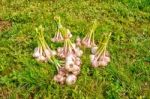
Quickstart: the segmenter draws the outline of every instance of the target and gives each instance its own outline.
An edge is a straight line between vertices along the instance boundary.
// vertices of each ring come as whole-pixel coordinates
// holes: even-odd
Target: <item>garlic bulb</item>
[[[66,79],[66,83],[67,85],[71,85],[75,83],[77,79],[77,77],[75,75],[71,74],[69,75],[68,75]]]
[[[98,48],[99,47],[95,46],[91,48],[91,53],[94,54],[95,54]]]
[[[40,48],[38,47],[37,46],[34,50],[33,57],[35,57],[36,58],[40,56]]]

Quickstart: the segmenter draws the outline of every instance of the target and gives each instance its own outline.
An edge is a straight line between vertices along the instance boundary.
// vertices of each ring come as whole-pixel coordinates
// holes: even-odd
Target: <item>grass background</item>
[[[5,98],[10,99],[30,99],[35,98],[48,99],[52,98],[61,99],[83,98],[92,99],[96,98],[101,99],[105,98],[108,99],[129,99],[127,98],[136,99],[150,99],[150,0],[0,0],[0,19],[12,22],[12,27],[0,32],[0,98],[5,99]],[[112,32],[112,36],[109,44],[108,49],[111,54],[111,63],[105,68],[97,68],[95,69],[90,66],[89,60],[89,56],[90,52],[89,49],[82,49],[87,52],[83,54],[82,61],[83,61],[82,70],[75,85],[69,86],[56,84],[52,79],[56,71],[55,67],[53,65],[46,63],[40,63],[36,62],[36,60],[32,58],[33,51],[37,44],[35,36],[35,27],[38,27],[41,23],[45,28],[45,36],[46,40],[51,48],[55,49],[63,44],[52,43],[50,39],[56,31],[56,25],[52,18],[56,15],[61,16],[63,25],[70,29],[74,36],[72,40],[74,40],[78,35],[82,37],[89,31],[89,26],[93,19],[98,19],[99,24],[95,34],[96,36],[97,43],[103,33],[108,32]]]

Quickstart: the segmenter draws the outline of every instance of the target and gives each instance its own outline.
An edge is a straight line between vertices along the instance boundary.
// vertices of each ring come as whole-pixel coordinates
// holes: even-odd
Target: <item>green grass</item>
[[[32,98],[39,99],[37,98],[46,99],[55,98],[57,99],[62,98],[73,99],[71,98],[84,99],[82,98],[92,99],[96,98],[101,99],[105,98],[108,99],[129,99],[127,98],[136,99],[150,99],[150,0],[0,0],[0,19],[12,22],[12,27],[4,31],[0,32],[0,98],[5,99],[5,98],[12,99],[18,98],[21,99]],[[63,24],[72,31],[74,36],[73,40],[79,35],[82,37],[87,33],[92,20],[94,19],[98,19],[99,24],[95,35],[97,43],[102,34],[106,32],[112,32],[112,36],[109,43],[108,49],[111,54],[111,63],[105,69],[99,68],[94,69],[90,66],[89,59],[89,49],[87,49],[82,58],[83,63],[82,70],[75,85],[69,86],[64,85],[60,85],[56,83],[52,80],[56,70],[54,66],[50,64],[46,63],[40,63],[33,59],[32,56],[33,51],[37,44],[35,36],[35,27],[38,27],[41,23],[45,28],[45,36],[46,40],[51,48],[56,49],[59,45],[50,41],[50,39],[54,34],[56,30],[56,25],[53,19],[55,15],[61,16]]]

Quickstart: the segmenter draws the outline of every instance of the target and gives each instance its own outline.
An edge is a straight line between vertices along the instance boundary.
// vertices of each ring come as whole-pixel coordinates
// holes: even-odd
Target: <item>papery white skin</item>
[[[94,59],[95,55],[90,55],[90,57],[91,63]]]
[[[55,56],[57,54],[55,50],[52,50],[51,52],[52,56]]]
[[[82,38],[78,37],[76,39],[76,44],[77,46],[81,46],[81,39]]]
[[[82,49],[81,51],[79,47],[78,46],[75,50],[76,56],[81,57],[83,53]]]
[[[66,64],[65,65],[75,64],[74,63],[74,61],[72,60],[66,60]]]
[[[91,53],[94,54],[95,54],[98,48],[97,46],[91,48]]]
[[[35,57],[36,58],[40,56],[40,48],[38,47],[37,46],[34,50],[33,57]]]
[[[47,60],[49,59],[44,56],[42,55],[37,58],[35,59],[38,61],[45,62],[49,61]]]
[[[75,75],[71,74],[67,76],[66,80],[66,84],[69,85],[75,84],[75,83],[77,79],[77,77]]]
[[[66,64],[65,67],[66,70],[70,72],[74,71],[75,64]]]
[[[69,54],[66,58],[66,61],[73,61],[75,58],[73,54]]]

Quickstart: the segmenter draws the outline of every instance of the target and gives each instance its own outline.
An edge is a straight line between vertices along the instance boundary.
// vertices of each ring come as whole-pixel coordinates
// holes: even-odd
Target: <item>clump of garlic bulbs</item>
[[[97,47],[93,47],[91,50],[92,54],[90,55],[90,59],[93,67],[97,67],[100,66],[104,67],[107,66],[110,61],[110,57],[108,51],[107,52],[106,48],[108,44],[109,38],[110,40],[111,32],[108,36],[104,36],[104,37],[100,43],[101,44]]]

